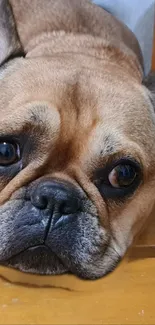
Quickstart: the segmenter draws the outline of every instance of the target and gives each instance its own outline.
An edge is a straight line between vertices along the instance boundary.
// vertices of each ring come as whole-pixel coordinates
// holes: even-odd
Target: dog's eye
[[[134,181],[137,175],[137,171],[136,170],[133,166],[129,165],[123,165],[119,164],[121,165],[117,165],[110,173],[108,177],[109,182],[112,187],[117,188],[127,187],[131,185]]]
[[[142,166],[141,168],[140,163],[133,159],[129,159],[123,158],[118,161],[117,161],[98,170],[93,180],[95,185],[96,185],[100,192],[102,196],[108,199],[118,200],[122,200],[126,198],[128,196],[132,195],[143,179]]]
[[[20,153],[19,146],[17,144],[5,142],[0,142],[0,166],[7,166],[16,163],[20,158]]]

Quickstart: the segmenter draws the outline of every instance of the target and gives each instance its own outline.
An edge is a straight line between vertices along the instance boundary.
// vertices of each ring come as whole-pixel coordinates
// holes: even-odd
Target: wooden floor
[[[18,272],[0,267],[0,272],[1,276],[0,281],[0,324],[85,324],[155,324],[155,210],[147,229],[139,238],[124,260],[116,270],[110,275],[100,280],[92,282],[90,281],[82,281],[72,276],[48,277],[44,277],[25,275]],[[154,53],[153,66],[155,71],[155,55]]]

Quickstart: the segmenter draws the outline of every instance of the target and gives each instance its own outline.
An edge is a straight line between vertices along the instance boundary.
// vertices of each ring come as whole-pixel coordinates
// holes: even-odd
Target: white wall
[[[152,52],[153,38],[154,22],[155,4],[155,0],[91,0],[95,3],[101,6],[110,12],[125,23],[136,35],[141,47],[144,59],[145,73],[146,75],[150,71],[151,65]]]

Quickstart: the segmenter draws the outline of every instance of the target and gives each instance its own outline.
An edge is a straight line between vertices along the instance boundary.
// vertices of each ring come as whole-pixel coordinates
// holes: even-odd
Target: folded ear
[[[18,36],[14,19],[10,4],[9,4],[8,0],[0,0],[0,66],[4,62],[10,57],[12,56],[19,55],[22,51],[21,45]]]
[[[150,98],[155,110],[155,72],[151,72],[148,76],[148,77],[144,79],[143,83],[150,92]]]

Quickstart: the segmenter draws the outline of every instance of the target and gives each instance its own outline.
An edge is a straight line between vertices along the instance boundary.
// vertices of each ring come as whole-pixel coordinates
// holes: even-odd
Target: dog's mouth
[[[73,274],[80,278],[85,279],[90,279],[92,280],[97,279],[105,275],[113,270],[121,260],[121,256],[115,250],[111,245],[109,241],[102,249],[92,256],[92,252],[84,253],[79,251],[79,255],[75,256],[71,254],[67,255],[69,252],[65,250],[60,254],[54,251],[45,243],[37,245],[31,246],[10,257],[6,260],[1,261],[1,265],[12,268],[16,269],[25,273],[33,274],[46,275],[61,275],[66,273],[69,274]]]
[[[48,223],[49,219],[48,215],[43,211],[33,207],[30,202],[17,201],[17,206],[13,211],[10,219],[10,209],[6,219],[6,210],[4,214],[5,218],[4,226],[7,218],[9,232],[6,233],[5,228],[1,227],[0,232],[1,241],[0,254],[0,264],[4,266],[14,268],[26,273],[45,275],[58,275],[66,273],[73,274],[79,278],[88,279],[96,279],[101,277],[111,270],[117,263],[119,258],[118,253],[110,249],[111,245],[111,231],[101,226],[98,217],[92,213],[78,212],[73,218],[70,214],[69,223],[66,219],[56,227]]]
[[[52,252],[50,248],[44,244],[43,245],[39,245],[31,247],[30,247],[15,255],[6,261],[0,263],[9,267],[15,268],[23,272],[28,273],[37,273],[41,275],[48,275],[61,274],[68,273],[69,271],[62,261],[60,259],[56,254]]]

